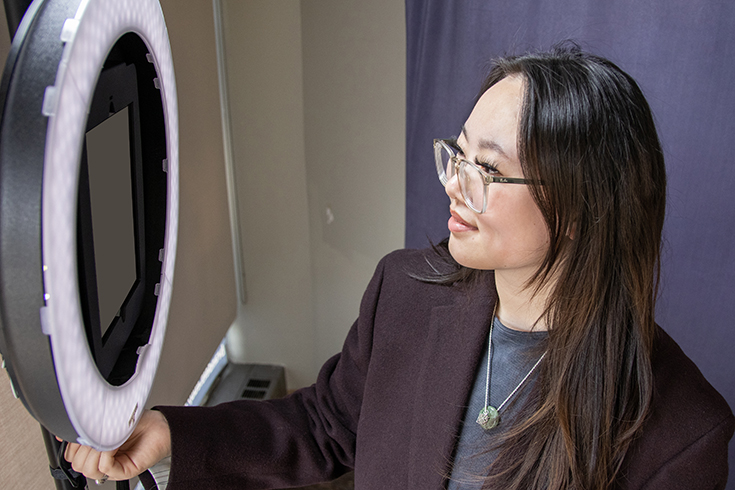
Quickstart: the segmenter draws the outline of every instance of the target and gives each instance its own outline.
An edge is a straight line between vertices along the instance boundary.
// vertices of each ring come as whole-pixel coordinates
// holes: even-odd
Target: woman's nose
[[[457,200],[462,200],[461,191],[459,185],[458,176],[456,172],[447,182],[445,186],[445,190],[446,194],[451,198],[449,199]]]

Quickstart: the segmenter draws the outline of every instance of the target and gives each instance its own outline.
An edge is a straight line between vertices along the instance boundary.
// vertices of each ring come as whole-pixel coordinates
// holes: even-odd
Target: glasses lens
[[[484,196],[485,186],[484,179],[480,171],[466,161],[462,161],[459,171],[459,177],[460,189],[467,205],[476,212],[480,213],[484,212]]]
[[[449,180],[454,176],[454,164],[452,160],[453,154],[446,144],[440,141],[436,141],[434,144],[435,162],[438,175],[442,184],[446,185]]]

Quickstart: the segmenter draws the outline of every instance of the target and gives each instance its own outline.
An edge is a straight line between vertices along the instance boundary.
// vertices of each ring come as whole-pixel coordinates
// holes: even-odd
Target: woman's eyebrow
[[[480,138],[478,145],[480,149],[493,151],[497,153],[502,157],[508,160],[509,158],[507,154],[503,149],[501,145],[494,141],[489,139],[484,138]],[[463,125],[461,129],[461,133],[464,134],[465,138],[469,143],[470,140],[465,125]]]

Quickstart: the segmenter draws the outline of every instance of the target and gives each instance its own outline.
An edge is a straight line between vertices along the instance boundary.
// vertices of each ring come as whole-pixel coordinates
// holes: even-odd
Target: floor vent
[[[286,388],[284,368],[280,366],[259,364],[242,364],[228,363],[214,384],[203,406],[213,406],[221,403],[240,399],[257,400],[264,400],[282,397],[286,395]]]

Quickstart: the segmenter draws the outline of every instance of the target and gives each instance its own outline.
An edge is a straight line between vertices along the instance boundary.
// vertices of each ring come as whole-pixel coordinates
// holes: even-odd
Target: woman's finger
[[[90,447],[74,444],[73,448],[71,444],[67,448],[65,459],[70,462],[73,470],[84,475],[89,478],[96,479],[102,479],[105,475],[99,468],[100,453]]]
[[[71,465],[74,470],[80,473],[82,468],[86,459],[86,456],[90,448],[76,444],[71,444],[71,443],[67,446],[64,457]]]
[[[79,448],[79,445],[74,443],[68,443],[63,456],[66,461],[71,463],[75,455]]]
[[[89,448],[81,473],[90,478],[97,479],[101,479],[104,477],[104,473],[99,468],[100,456],[100,452],[90,448]]]
[[[83,446],[80,446],[75,448],[68,447],[67,450],[68,455],[67,460],[71,463],[72,469],[83,474],[84,470],[84,466],[89,452],[91,448]]]
[[[107,451],[100,454],[99,469],[113,480],[124,480],[129,479],[135,475],[131,472],[131,468],[127,467],[118,460],[117,451]]]

